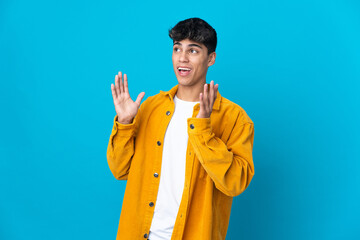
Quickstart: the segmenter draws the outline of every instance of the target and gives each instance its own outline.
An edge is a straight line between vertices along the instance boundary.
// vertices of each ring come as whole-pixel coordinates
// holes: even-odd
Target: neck
[[[205,79],[204,81],[199,83],[200,84],[190,86],[180,85],[179,83],[176,95],[179,99],[186,101],[193,102],[199,102],[199,96],[202,91],[203,93],[204,84],[206,83]]]

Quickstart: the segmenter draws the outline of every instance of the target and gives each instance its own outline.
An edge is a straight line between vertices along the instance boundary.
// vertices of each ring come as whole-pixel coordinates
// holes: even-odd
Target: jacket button
[[[153,201],[152,203],[151,201],[149,204],[150,207],[153,207],[154,205]]]
[[[146,232],[144,235],[144,238],[148,238],[148,234]]]
[[[167,111],[166,114],[168,116],[172,113],[169,111]]]
[[[190,128],[193,129],[194,129],[194,125],[192,124],[190,124]]]
[[[161,142],[159,141],[157,141],[157,145],[160,146],[161,144]]]
[[[154,177],[158,178],[157,177],[159,176],[158,173],[154,173]]]

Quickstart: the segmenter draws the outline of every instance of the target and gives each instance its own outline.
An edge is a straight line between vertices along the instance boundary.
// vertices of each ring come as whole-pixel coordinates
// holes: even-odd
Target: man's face
[[[173,63],[174,70],[179,83],[179,85],[188,86],[192,86],[206,83],[206,76],[208,67],[214,64],[216,55],[214,52],[209,55],[206,46],[200,43],[192,41],[188,39],[185,39],[181,41],[175,41],[173,47],[172,59]]]

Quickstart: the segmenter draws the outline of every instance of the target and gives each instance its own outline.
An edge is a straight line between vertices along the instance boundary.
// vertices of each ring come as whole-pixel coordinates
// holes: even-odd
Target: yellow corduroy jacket
[[[252,121],[243,109],[234,103],[222,97],[218,92],[210,118],[195,118],[200,108],[199,104],[195,104],[192,118],[188,119],[188,139],[184,189],[171,240],[222,240],[226,237],[233,197],[243,192],[248,186],[254,174],[254,166],[252,156],[252,152],[254,136],[254,125]],[[174,86],[170,91],[160,93],[147,99],[142,103],[136,116],[131,124],[120,124],[115,116],[114,123],[107,149],[107,160],[111,171],[116,179],[127,181],[116,240],[126,240],[147,239],[153,216],[160,180],[163,145],[164,135],[175,108],[173,100],[178,86]]]

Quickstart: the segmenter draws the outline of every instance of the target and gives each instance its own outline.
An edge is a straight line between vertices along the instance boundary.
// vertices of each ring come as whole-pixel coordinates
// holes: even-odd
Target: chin
[[[179,85],[187,86],[191,86],[194,85],[193,81],[191,80],[194,80],[190,77],[187,77],[177,76],[177,80]]]

